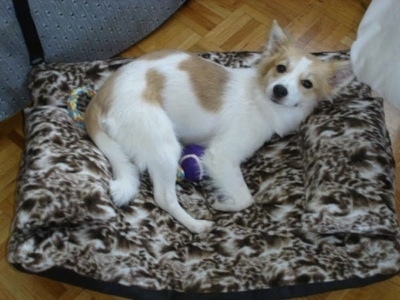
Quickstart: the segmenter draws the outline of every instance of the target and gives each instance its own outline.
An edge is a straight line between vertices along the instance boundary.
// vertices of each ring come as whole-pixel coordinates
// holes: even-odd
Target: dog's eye
[[[285,73],[286,71],[287,70],[285,65],[280,64],[278,65],[277,65],[276,69],[278,73]]]
[[[312,82],[309,80],[302,80],[301,83],[303,87],[307,89],[311,89],[313,86]]]

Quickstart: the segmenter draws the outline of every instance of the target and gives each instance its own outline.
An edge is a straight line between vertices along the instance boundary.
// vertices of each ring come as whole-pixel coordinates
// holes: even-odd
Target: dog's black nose
[[[273,93],[276,98],[280,99],[286,96],[287,96],[288,92],[286,88],[282,85],[275,85],[273,89]]]

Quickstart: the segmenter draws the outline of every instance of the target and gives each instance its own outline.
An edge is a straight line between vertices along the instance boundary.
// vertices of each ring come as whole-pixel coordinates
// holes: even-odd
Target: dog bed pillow
[[[294,134],[269,141],[241,166],[244,177],[256,201],[254,205],[242,212],[226,213],[213,210],[209,204],[217,199],[207,178],[198,184],[184,181],[177,183],[177,192],[181,205],[195,218],[213,220],[216,225],[212,232],[197,235],[191,233],[154,203],[151,183],[147,174],[142,175],[140,195],[127,207],[117,208],[110,198],[108,183],[112,175],[108,161],[68,113],[66,103],[73,89],[84,87],[98,90],[108,76],[130,59],[117,59],[82,63],[42,64],[31,71],[30,82],[34,106],[25,109],[25,125],[26,143],[21,165],[16,202],[16,213],[8,248],[8,259],[13,265],[22,270],[107,293],[138,299],[279,299],[366,285],[398,274],[400,267],[399,229],[394,204],[394,162],[384,118],[382,99],[371,97],[370,88],[354,80],[333,102],[322,102]],[[232,68],[247,68],[257,61],[259,54],[255,52],[210,53],[200,54],[205,58]],[[324,59],[349,59],[347,52],[317,54]],[[81,96],[77,107],[83,112],[90,98]]]

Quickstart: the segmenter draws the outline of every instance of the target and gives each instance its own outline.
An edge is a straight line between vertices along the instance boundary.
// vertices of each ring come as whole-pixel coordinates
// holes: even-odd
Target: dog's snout
[[[287,87],[283,87],[285,86],[278,84],[280,85],[275,85],[273,89],[273,93],[276,98],[280,99],[286,96],[287,96],[288,92],[286,88]]]

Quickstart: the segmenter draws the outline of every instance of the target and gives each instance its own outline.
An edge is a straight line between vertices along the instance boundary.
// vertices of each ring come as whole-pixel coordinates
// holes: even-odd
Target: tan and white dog
[[[240,169],[240,164],[252,154],[276,133],[283,136],[297,129],[301,122],[308,116],[319,101],[330,97],[353,78],[349,62],[324,62],[312,55],[295,47],[275,21],[260,61],[251,69],[231,69],[203,59],[193,54],[179,51],[164,51],[147,54],[122,67],[108,79],[89,104],[85,114],[85,122],[89,135],[108,159],[112,167],[114,179],[109,183],[113,201],[119,206],[128,204],[139,191],[139,173],[147,169],[152,180],[155,202],[192,232],[199,233],[210,231],[214,223],[206,220],[198,220],[189,215],[179,204],[175,189],[177,168],[181,152],[181,144],[197,144],[207,147],[202,161],[207,174],[211,178],[221,197],[213,206],[217,210],[234,212],[245,209],[254,203]]]

